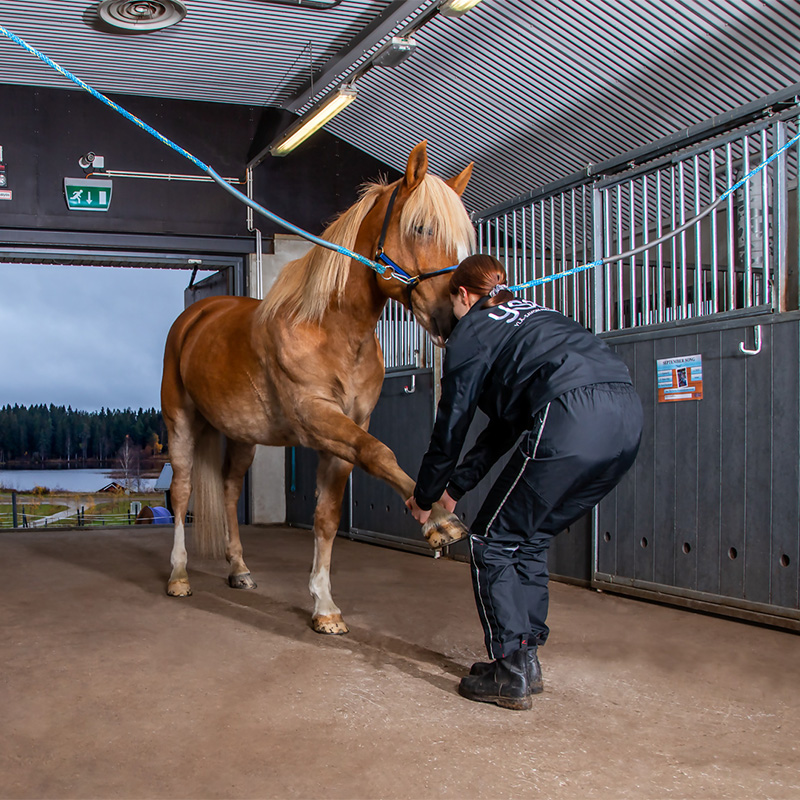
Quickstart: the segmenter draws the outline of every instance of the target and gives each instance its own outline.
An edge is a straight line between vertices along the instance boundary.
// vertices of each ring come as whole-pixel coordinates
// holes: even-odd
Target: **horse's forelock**
[[[441,248],[457,252],[460,261],[475,250],[475,232],[474,227],[458,194],[454,191],[441,179],[432,175],[428,175],[407,199],[400,216],[400,227],[403,235],[413,237],[419,228],[430,230],[433,241]]]

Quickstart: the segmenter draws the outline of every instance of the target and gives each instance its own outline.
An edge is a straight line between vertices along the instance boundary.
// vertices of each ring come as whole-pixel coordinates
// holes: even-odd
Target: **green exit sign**
[[[107,211],[110,205],[112,192],[112,181],[104,179],[64,178],[64,192],[68,208],[72,210],[91,211]]]

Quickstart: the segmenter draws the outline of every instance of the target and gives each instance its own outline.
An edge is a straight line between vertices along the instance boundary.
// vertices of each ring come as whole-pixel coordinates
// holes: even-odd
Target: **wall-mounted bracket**
[[[740,342],[739,347],[740,352],[749,356],[756,355],[761,352],[762,346],[761,325],[754,325],[754,349],[747,348],[744,342]]]

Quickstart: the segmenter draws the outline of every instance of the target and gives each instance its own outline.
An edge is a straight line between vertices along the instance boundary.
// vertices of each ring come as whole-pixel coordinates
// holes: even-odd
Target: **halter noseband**
[[[383,224],[374,259],[391,270],[389,275],[381,275],[385,280],[396,279],[406,286],[409,306],[413,314],[412,293],[413,289],[423,281],[433,277],[449,273],[455,270],[458,264],[431,272],[412,276],[385,254],[383,249],[390,219],[400,186],[398,184],[392,192],[384,219]]]

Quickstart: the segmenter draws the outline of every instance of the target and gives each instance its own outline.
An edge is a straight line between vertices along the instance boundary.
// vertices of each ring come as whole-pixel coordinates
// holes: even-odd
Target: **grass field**
[[[56,514],[64,514],[62,519],[48,519],[45,527],[91,527],[128,525],[134,522],[136,514],[131,511],[131,502],[139,502],[142,508],[146,506],[163,506],[164,494],[155,492],[125,494],[50,492],[33,491],[29,492],[17,492],[17,527],[44,525],[43,520]],[[0,490],[0,528],[12,528],[13,522],[12,492],[7,490]]]

